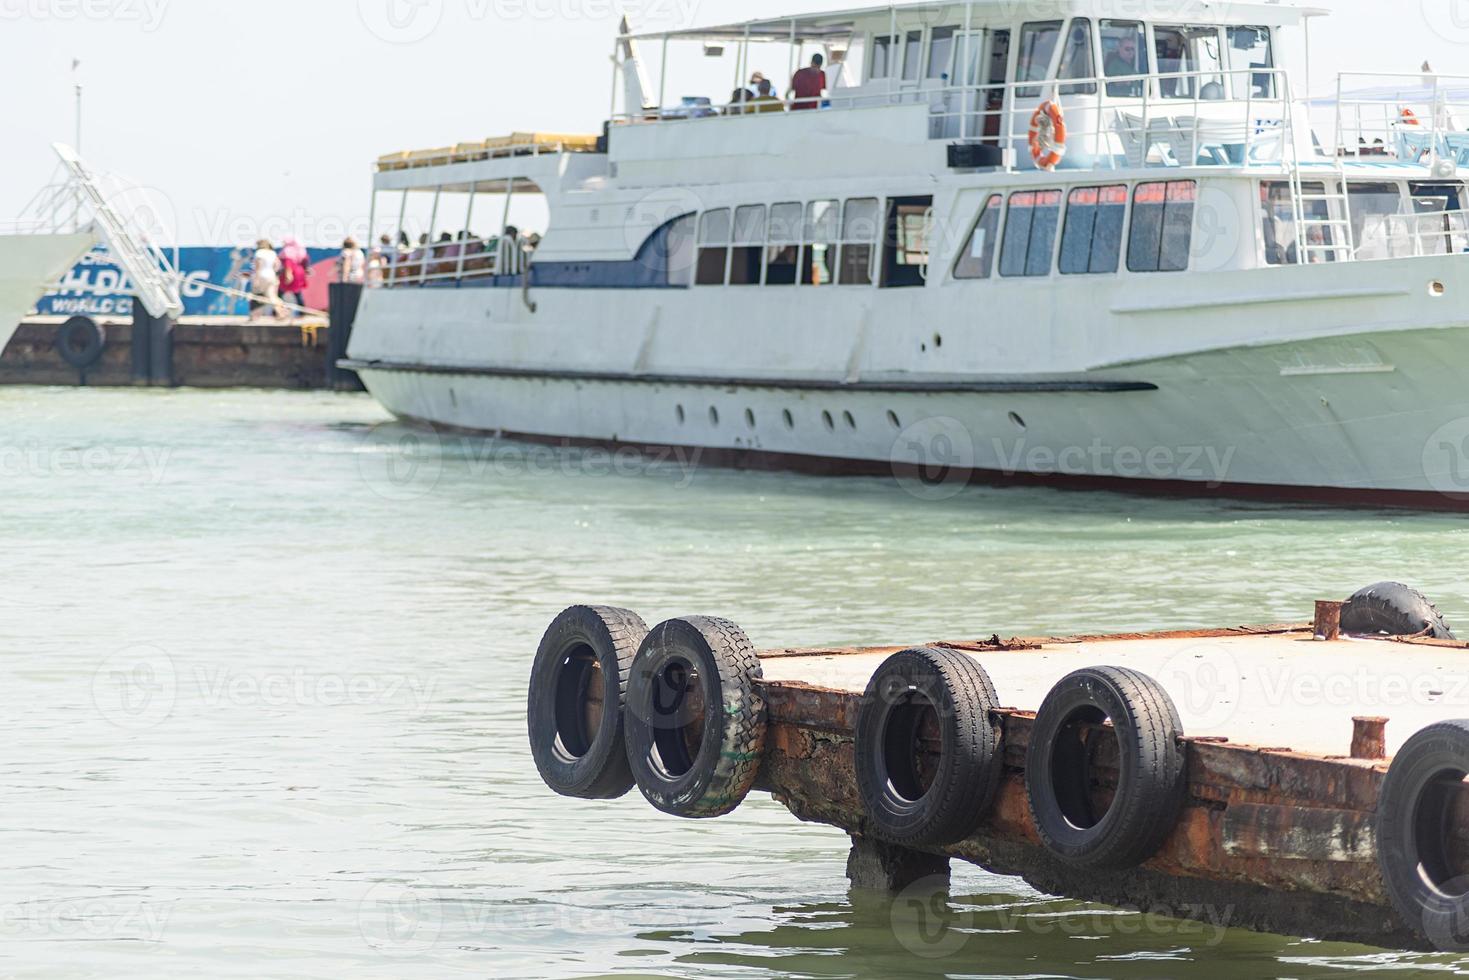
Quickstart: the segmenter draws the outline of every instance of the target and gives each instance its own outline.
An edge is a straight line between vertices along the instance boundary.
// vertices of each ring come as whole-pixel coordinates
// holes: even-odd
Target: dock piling
[[[1341,616],[1344,603],[1339,601],[1318,600],[1315,604],[1314,632],[1316,640],[1327,641],[1334,641],[1340,639],[1341,627]]]
[[[1385,727],[1389,719],[1385,717],[1356,716],[1352,718],[1353,728],[1350,751],[1350,758],[1368,760],[1387,759]]]
[[[847,863],[847,877],[852,888],[898,894],[922,882],[931,883],[933,891],[946,891],[950,880],[950,858],[883,842],[872,838],[851,835],[851,846]]]

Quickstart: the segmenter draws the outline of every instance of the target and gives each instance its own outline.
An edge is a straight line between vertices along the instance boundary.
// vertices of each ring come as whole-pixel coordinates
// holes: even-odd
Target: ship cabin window
[[[1166,99],[1197,99],[1207,101],[1227,99],[1224,81],[1221,30],[1218,26],[1183,26],[1158,26],[1154,28],[1156,62],[1161,96]]]
[[[1127,206],[1127,189],[1125,185],[1077,188],[1068,195],[1065,225],[1062,236],[1059,263],[1060,272],[1064,274],[1095,274],[1118,272]]]
[[[838,283],[845,285],[870,285],[872,281],[873,254],[880,223],[879,201],[875,198],[860,198],[846,200],[843,216],[839,274]]]
[[[1103,65],[1103,74],[1109,79],[1121,79],[1107,82],[1106,95],[1115,98],[1143,98],[1146,81],[1142,76],[1148,75],[1149,67],[1144,26],[1141,22],[1121,20],[1101,20],[1100,25]]]
[[[1347,185],[1354,242],[1358,258],[1376,259],[1393,257],[1400,253],[1394,251],[1393,226],[1397,216],[1404,213],[1401,187],[1396,182],[1351,182]]]
[[[1060,190],[1017,191],[1010,195],[1008,213],[1001,249],[1000,274],[1006,277],[1046,276],[1050,275],[1062,195]]]
[[[1469,216],[1465,212],[1465,188],[1460,183],[1412,183],[1408,185],[1418,252],[1435,255],[1462,253],[1469,249]]]
[[[1267,27],[1235,26],[1226,29],[1229,46],[1230,69],[1241,73],[1251,69],[1263,69],[1248,76],[1248,97],[1268,99],[1275,97],[1273,76],[1269,71],[1274,68],[1271,32]],[[1240,90],[1247,80],[1244,74],[1232,75],[1237,99],[1245,97],[1247,93]]]
[[[901,77],[903,81],[914,81],[918,79],[921,65],[922,49],[922,30],[913,30],[907,32],[904,38],[902,72]]]
[[[729,285],[760,285],[765,241],[766,210],[763,204],[737,207],[735,213],[729,277]]]
[[[979,215],[964,248],[956,262],[953,274],[955,279],[988,279],[992,272],[1002,209],[1002,197],[996,194],[989,197]]]
[[[1170,181],[1139,184],[1134,191],[1132,215],[1128,249],[1128,270],[1134,272],[1160,272],[1183,271],[1187,269],[1190,255],[1196,185],[1195,181]]]
[[[888,203],[881,284],[884,288],[922,286],[927,277],[928,243],[932,214],[932,196],[891,198]]]
[[[1097,75],[1094,64],[1091,21],[1086,18],[1076,18],[1072,20],[1057,76],[1059,80],[1078,79],[1094,79]],[[1096,84],[1092,82],[1075,82],[1060,86],[1059,91],[1061,95],[1096,94]]]
[[[770,285],[795,285],[797,280],[803,207],[798,203],[779,203],[771,206],[768,225],[765,265],[765,284]]]
[[[1267,181],[1261,183],[1260,191],[1262,206],[1262,232],[1265,260],[1268,266],[1336,261],[1334,228],[1320,223],[1331,218],[1329,202],[1318,199],[1326,196],[1326,186],[1319,182],[1301,184],[1303,196],[1317,199],[1301,201],[1301,214],[1307,245],[1303,248],[1298,240],[1290,186],[1286,181]]]
[[[871,64],[869,68],[869,78],[873,80],[889,78],[893,72],[892,60],[895,47],[893,37],[889,35],[875,35],[872,40]]]
[[[697,285],[722,285],[725,279],[730,231],[730,213],[728,209],[717,209],[704,212],[700,219],[698,233],[698,250],[695,281]]]
[[[929,50],[925,73],[925,78],[929,80],[946,80],[957,85],[960,81],[951,74],[952,64],[954,60],[955,40],[958,28],[951,26],[933,28],[930,33]]]
[[[1048,78],[1052,61],[1061,35],[1062,20],[1026,23],[1022,25],[1015,72],[1015,81],[1020,83],[1044,81]],[[1020,99],[1041,97],[1042,89],[1038,86],[1015,89],[1015,96]]]
[[[802,234],[801,283],[813,285],[827,285],[836,281],[840,234],[840,206],[837,200],[812,201],[807,204]]]

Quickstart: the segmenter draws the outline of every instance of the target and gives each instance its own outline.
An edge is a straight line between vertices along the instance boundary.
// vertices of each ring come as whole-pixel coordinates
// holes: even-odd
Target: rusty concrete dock
[[[1469,877],[1469,790],[1462,784],[1469,759],[1433,762],[1411,799],[1380,807],[1393,753],[1421,756],[1439,743],[1414,734],[1469,715],[1469,644],[1420,636],[1337,636],[1335,621],[1197,631],[1020,639],[971,639],[875,648],[754,649],[732,623],[692,616],[647,630],[628,612],[615,629],[562,635],[554,623],[538,655],[529,703],[532,747],[547,784],[567,795],[609,798],[635,784],[657,808],[684,816],[716,816],[733,808],[747,790],[766,791],[799,819],[841,827],[853,838],[848,873],[856,886],[899,890],[962,859],[1058,895],[1265,931],[1407,949],[1462,948],[1469,940]],[[1091,867],[1050,845],[1037,826],[1034,780],[1027,782],[1039,709],[1073,672],[1098,665],[1125,668],[1155,682],[1175,704],[1182,772],[1176,816],[1159,802],[1160,843],[1133,866]],[[875,673],[915,649],[934,662],[978,664],[994,686],[995,784],[960,839],[939,843],[891,839],[862,788],[861,718],[874,704]],[[1092,738],[1126,726],[1083,717],[1088,790],[1105,816],[1123,796],[1123,738]],[[913,724],[912,767],[926,781],[906,793],[915,806],[945,778],[943,710]],[[1393,893],[1388,877],[1426,882],[1428,909]],[[625,723],[627,768],[601,739]],[[1384,812],[1405,806],[1417,831],[1383,823]],[[583,773],[571,773],[596,758],[602,781],[589,792]],[[1424,830],[1425,800],[1438,801],[1438,823]],[[626,699],[626,718],[617,722],[602,708]],[[711,661],[705,648],[723,644],[736,655]],[[709,775],[695,788],[687,780],[705,761]],[[552,687],[558,700],[538,705],[538,691]],[[578,663],[589,665],[570,686],[566,678]]]

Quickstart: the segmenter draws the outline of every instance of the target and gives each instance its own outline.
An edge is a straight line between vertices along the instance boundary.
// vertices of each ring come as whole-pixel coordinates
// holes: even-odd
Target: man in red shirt
[[[819,107],[822,94],[826,86],[826,78],[823,69],[823,57],[820,53],[812,55],[810,66],[798,70],[792,78],[791,86],[793,102],[790,109],[795,110],[815,109]]]

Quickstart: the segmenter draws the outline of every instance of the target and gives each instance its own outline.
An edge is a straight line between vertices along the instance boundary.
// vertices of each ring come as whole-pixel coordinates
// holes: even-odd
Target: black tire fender
[[[1066,676],[1050,690],[1036,717],[1027,751],[1026,784],[1032,818],[1045,846],[1069,865],[1098,870],[1121,870],[1137,866],[1154,854],[1172,830],[1186,793],[1185,752],[1177,709],[1163,688],[1149,676],[1127,668],[1101,666],[1082,668]],[[1094,753],[1108,747],[1085,736],[1107,719],[1116,738],[1117,784],[1112,799],[1100,814],[1092,795]]]
[[[1358,591],[1344,603],[1341,613],[1341,629],[1348,634],[1405,636],[1423,634],[1439,639],[1455,639],[1454,635],[1435,605],[1417,590],[1397,582],[1379,582]]]
[[[764,745],[766,718],[765,704],[756,683],[762,675],[759,657],[744,631],[730,621],[713,617],[691,616],[663,621],[649,632],[634,660],[627,687],[626,740],[628,758],[635,781],[645,798],[657,809],[677,816],[700,818],[721,816],[734,810],[750,791],[758,772]]]
[[[527,726],[533,757],[543,781],[558,794],[585,799],[613,799],[628,793],[634,783],[625,752],[623,706],[629,669],[647,630],[643,620],[636,613],[613,607],[578,605],[567,608],[554,619],[543,636],[532,664],[528,697]]]
[[[73,316],[66,320],[57,331],[54,344],[59,355],[67,364],[79,370],[84,370],[96,364],[102,356],[106,343],[105,334],[102,327],[89,317]]]
[[[1390,899],[1405,923],[1441,951],[1469,952],[1469,868],[1455,858],[1450,842],[1456,803],[1469,773],[1469,719],[1438,722],[1415,733],[1394,757],[1381,787],[1375,820],[1379,868]]]
[[[994,712],[1000,707],[989,675],[974,658],[955,651],[932,648],[915,648],[889,656],[869,681],[857,715],[855,741],[855,767],[859,792],[875,835],[897,844],[913,846],[954,844],[974,833],[993,803],[1003,767],[1000,730]],[[936,762],[921,752],[921,743],[937,736],[939,752]]]

